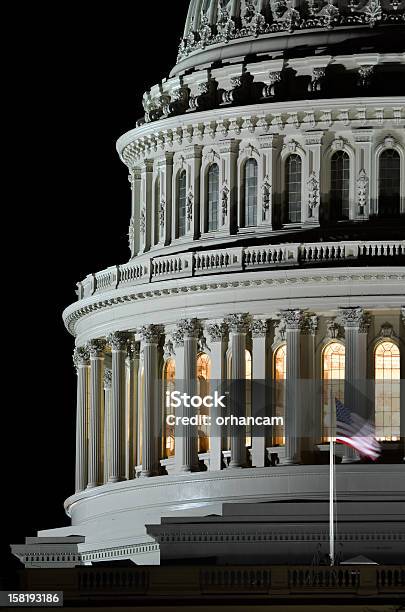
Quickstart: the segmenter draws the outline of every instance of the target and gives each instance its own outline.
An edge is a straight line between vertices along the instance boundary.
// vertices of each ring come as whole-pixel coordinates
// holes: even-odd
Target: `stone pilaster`
[[[79,347],[74,350],[73,360],[76,368],[77,376],[77,403],[76,426],[76,460],[75,483],[75,489],[76,493],[82,491],[86,488],[88,480],[88,408],[89,360],[89,355],[86,349]]]
[[[111,450],[111,399],[112,377],[112,370],[105,367],[104,370],[104,483],[108,483],[110,472]]]
[[[252,417],[259,417],[270,416],[267,413],[271,399],[266,384],[270,370],[268,345],[269,325],[268,320],[256,319],[251,323],[252,343],[252,377],[253,381],[252,392]],[[265,464],[266,448],[266,432],[264,427],[252,426],[252,435],[251,454],[253,467],[263,467]]]
[[[355,142],[355,173],[356,187],[354,208],[350,211],[350,219],[363,220],[367,220],[371,214],[377,214],[377,199],[371,200],[372,153],[374,144],[374,134],[373,130],[358,129],[360,130],[353,130],[353,135]]]
[[[232,358],[231,379],[230,412],[238,418],[245,416],[246,402],[246,338],[249,331],[250,319],[248,314],[245,313],[241,314],[233,314],[226,318],[230,333],[231,354]],[[231,458],[229,468],[240,468],[246,465],[246,435],[245,428],[238,426],[231,426]]]
[[[111,346],[112,358],[112,380],[111,403],[111,419],[110,448],[111,449],[109,475],[109,482],[118,482],[125,479],[125,435],[126,431],[125,424],[125,362],[127,342],[127,338],[122,332],[114,332],[108,336],[108,342]]]
[[[284,423],[285,433],[285,457],[282,462],[286,465],[296,464],[301,462],[301,399],[300,395],[301,357],[301,332],[304,322],[304,314],[302,310],[296,309],[289,309],[281,311],[281,317],[285,326],[286,350],[286,391]]]
[[[233,234],[236,230],[235,221],[237,217],[236,210],[237,205],[236,194],[236,190],[231,187],[236,184],[237,176],[237,158],[239,147],[239,143],[233,139],[221,142],[219,149],[221,158],[219,166],[220,170],[220,200],[219,223],[218,230],[225,235]]]
[[[362,413],[364,406],[366,378],[367,374],[367,336],[369,324],[363,309],[358,307],[349,307],[345,308],[340,308],[340,314],[339,319],[345,330],[345,386],[344,403],[346,408],[352,412],[358,412]],[[358,459],[357,453],[349,447],[345,447],[345,454],[343,458],[343,463],[350,463]]]
[[[258,194],[258,201],[257,224],[261,230],[272,230],[273,224],[274,198],[276,191],[277,163],[278,157],[278,135],[271,134],[259,137],[261,163],[259,167],[259,185],[260,191]]]
[[[221,320],[217,322],[211,322],[206,325],[206,330],[209,338],[209,342],[211,365],[211,393],[218,391],[218,395],[223,395],[223,388],[226,378],[226,353],[228,346],[228,339],[229,333],[227,324]],[[211,408],[211,426],[209,471],[220,471],[222,464],[222,427],[216,424],[216,419],[222,415],[220,406]]]
[[[169,152],[165,152],[164,156],[158,163],[158,172],[160,172],[160,192],[158,204],[159,234],[159,242],[162,246],[169,245],[171,238],[172,214],[172,192],[173,170],[173,153]]]
[[[200,326],[197,319],[186,319],[179,322],[174,337],[175,342],[177,347],[182,347],[182,368],[183,380],[179,379],[177,375],[177,362],[176,365],[176,378],[182,387],[182,392],[191,397],[197,394],[197,356],[198,338],[200,334]],[[177,426],[175,431],[176,465],[176,471],[180,473],[186,473],[198,469],[198,431],[195,425],[183,425]],[[179,410],[182,417],[191,417],[195,415],[196,409],[192,407],[183,406]]]
[[[101,435],[102,431],[103,409],[103,371],[105,342],[102,340],[93,340],[88,343],[87,348],[90,355],[90,402],[89,435],[89,462],[88,483],[87,488],[93,488],[103,483],[103,469],[102,442]]]
[[[131,258],[136,256],[140,249],[140,196],[141,176],[138,168],[130,169],[129,180],[131,187],[131,217],[128,236],[129,238],[129,246],[131,254]]]
[[[321,162],[321,153],[323,138],[323,131],[315,131],[306,134],[305,142],[308,153],[306,160],[307,166],[307,171],[304,175],[306,178],[306,185],[304,205],[302,209],[302,220],[306,225],[319,226],[320,198],[320,184]]]
[[[140,332],[141,338],[141,350],[143,351],[144,369],[143,419],[142,420],[142,466],[141,477],[148,477],[152,476],[158,472],[159,464],[158,441],[159,410],[160,400],[158,385],[158,377],[157,373],[158,365],[158,347],[162,329],[156,325],[148,325],[141,328]]]
[[[139,222],[140,238],[139,245],[140,247],[139,254],[150,250],[152,238],[152,190],[153,168],[153,162],[145,159],[141,167],[140,204],[140,215]]]
[[[139,344],[131,341],[128,345],[128,349],[126,361],[127,380],[126,409],[126,414],[125,418],[128,434],[125,446],[126,452],[126,478],[131,480],[134,476],[134,470],[136,463],[137,420],[138,413],[137,408],[138,385],[139,367],[140,357]]]

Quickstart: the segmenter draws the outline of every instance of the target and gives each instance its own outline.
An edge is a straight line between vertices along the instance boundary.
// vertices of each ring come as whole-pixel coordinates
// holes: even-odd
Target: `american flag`
[[[341,401],[335,398],[336,406],[336,442],[340,442],[355,449],[359,453],[375,461],[381,453],[381,448],[375,437],[375,430],[373,424],[365,420],[356,413],[352,413],[345,407]]]

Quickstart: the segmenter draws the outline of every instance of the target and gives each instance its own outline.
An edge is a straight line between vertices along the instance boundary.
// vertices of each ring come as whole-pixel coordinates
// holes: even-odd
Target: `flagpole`
[[[329,381],[330,387],[330,430],[329,475],[329,551],[330,565],[334,566],[335,557],[334,550],[334,541],[335,537],[334,530],[334,480],[335,476],[334,467],[334,453],[333,430],[333,413],[332,390],[332,380]]]

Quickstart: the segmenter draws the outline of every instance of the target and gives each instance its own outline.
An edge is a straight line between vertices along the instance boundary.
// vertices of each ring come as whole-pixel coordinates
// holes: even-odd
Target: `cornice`
[[[125,288],[108,292],[101,298],[95,295],[75,303],[64,310],[63,319],[66,327],[71,334],[75,336],[75,328],[77,321],[86,316],[97,312],[133,302],[151,300],[161,297],[176,296],[201,292],[225,290],[234,290],[239,288],[260,287],[295,286],[300,283],[305,284],[342,284],[349,283],[399,281],[405,283],[405,268],[396,268],[368,267],[366,268],[353,268],[286,270],[240,273],[233,275],[223,275],[215,278],[202,276],[182,279],[167,280],[158,285],[141,285],[135,288]]]

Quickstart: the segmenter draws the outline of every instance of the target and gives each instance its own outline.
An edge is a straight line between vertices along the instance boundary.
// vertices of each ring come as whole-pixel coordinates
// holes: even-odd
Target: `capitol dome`
[[[131,200],[128,261],[89,274],[77,283],[77,300],[63,312],[65,326],[75,339],[74,362],[77,373],[76,489],[64,504],[73,526],[39,532],[40,538],[78,536],[78,559],[84,564],[128,558],[138,564],[160,563],[161,554],[194,556],[203,545],[207,557],[224,557],[221,543],[242,538],[243,527],[217,526],[215,534],[206,535],[211,515],[230,516],[237,505],[325,501],[328,496],[328,459],[332,404],[336,398],[349,408],[368,412],[384,455],[376,464],[361,460],[351,449],[337,444],[337,496],[349,504],[355,501],[379,518],[364,540],[377,561],[399,554],[400,537],[380,546],[390,528],[390,504],[399,501],[403,490],[405,426],[405,267],[404,0],[228,0],[191,0],[177,62],[169,76],[143,94],[144,116],[117,143],[117,152],[128,170]],[[202,397],[226,390],[231,385],[229,412],[248,417],[264,415],[283,419],[272,428],[232,428],[173,424],[172,417],[194,416],[191,406],[173,407],[165,398],[176,389]],[[260,548],[260,542],[279,541],[277,559],[288,563],[289,546],[301,538],[300,561],[310,562],[316,546],[326,547],[325,525],[309,526],[304,538],[293,526],[272,528],[263,540],[258,530],[249,532],[255,559],[270,558],[273,548]],[[342,524],[338,536],[345,558],[365,553],[354,529]],[[34,544],[15,550],[27,565],[42,563]],[[199,416],[223,417],[221,405],[198,408]],[[306,503],[310,523],[318,520],[314,507]],[[349,512],[348,522],[362,523],[362,516]],[[232,383],[242,383],[243,392],[236,397]],[[185,523],[203,521],[198,533]],[[176,517],[185,524],[170,527]]]

